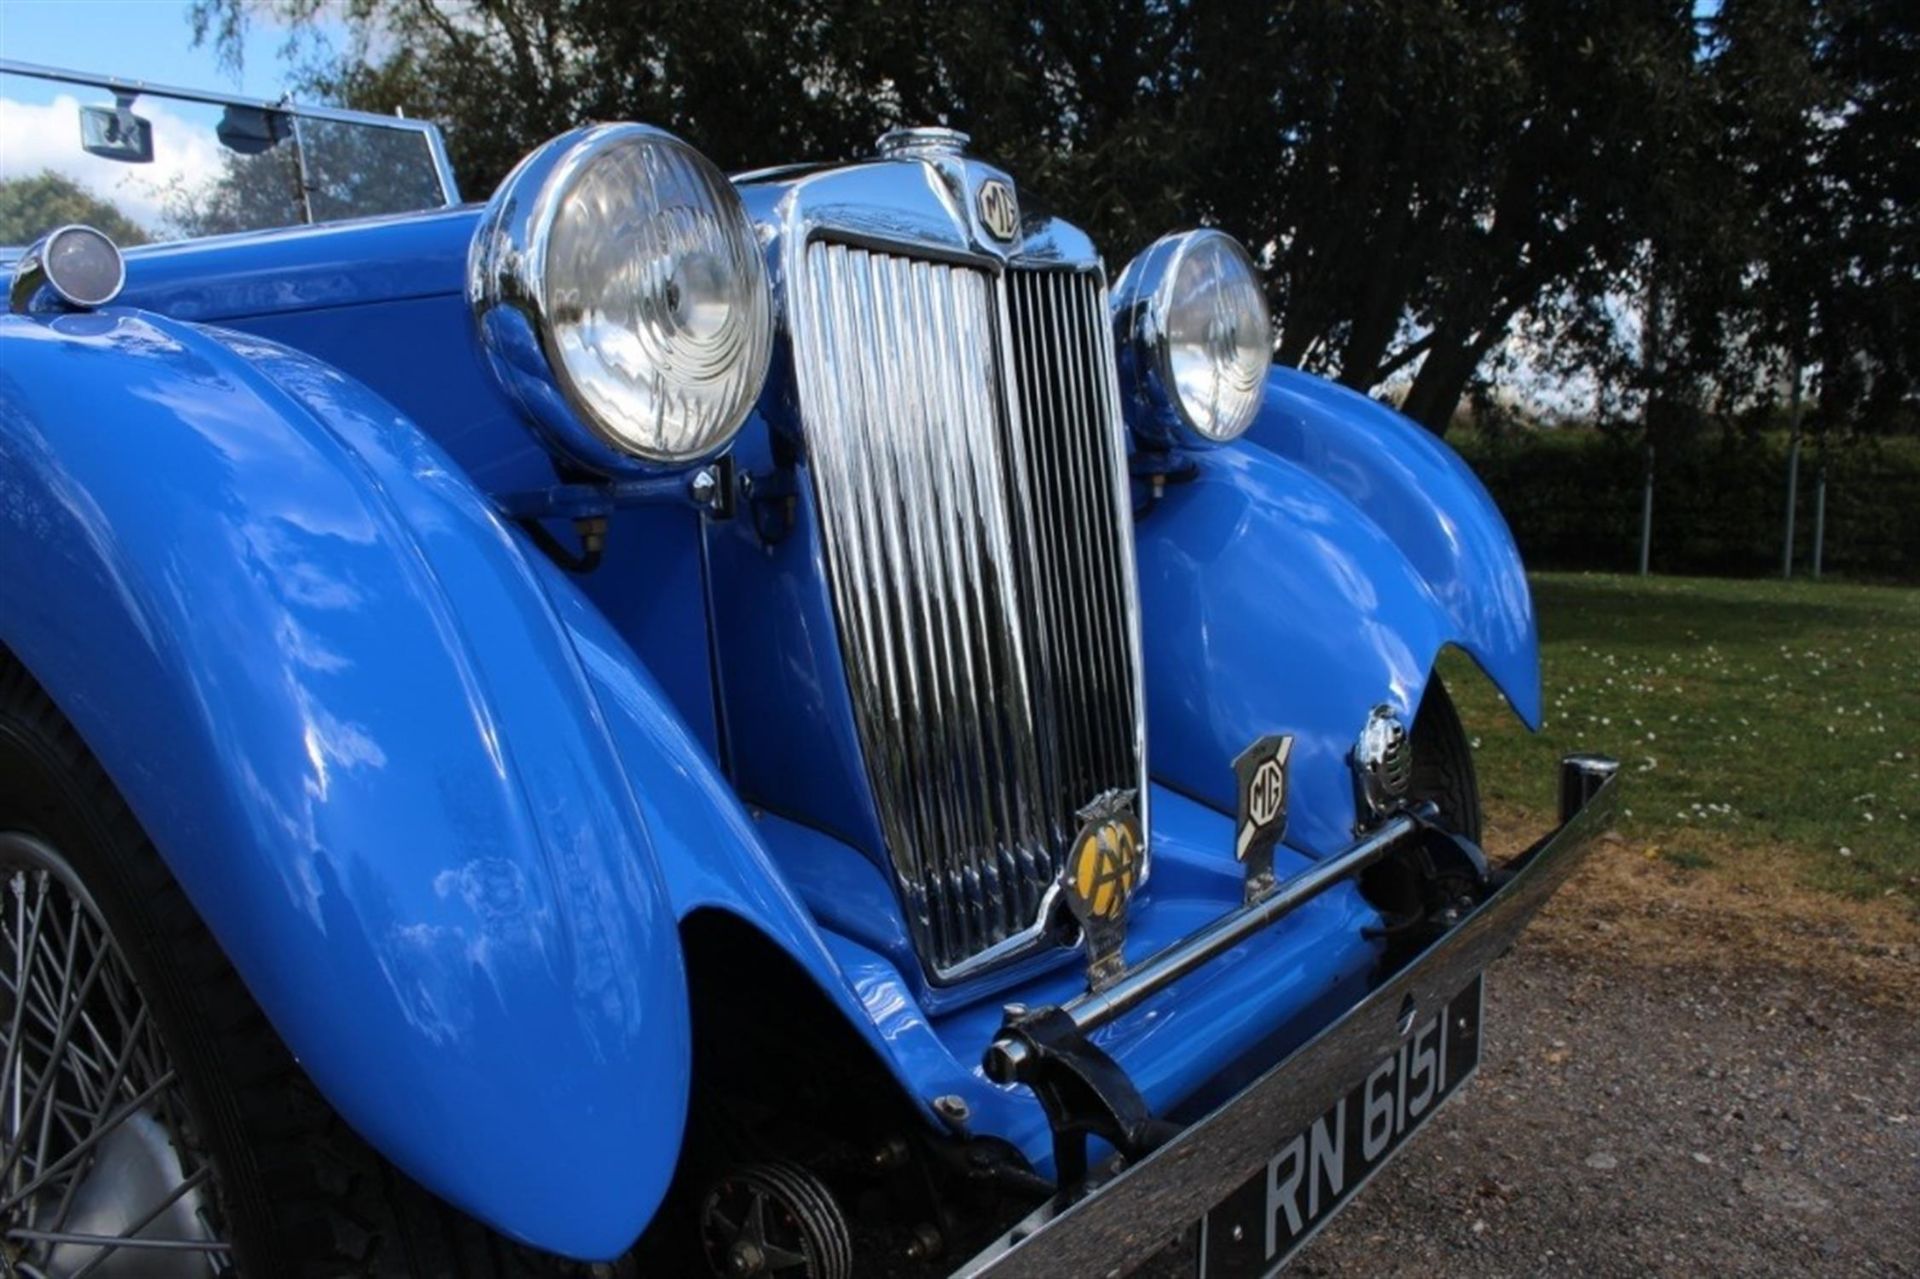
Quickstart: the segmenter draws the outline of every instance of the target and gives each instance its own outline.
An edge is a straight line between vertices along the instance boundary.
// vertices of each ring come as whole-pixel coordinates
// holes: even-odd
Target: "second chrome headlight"
[[[1221,444],[1237,438],[1251,423],[1259,407],[1271,356],[1271,325],[1265,297],[1250,257],[1237,241],[1220,231],[1205,229],[1166,236],[1152,244],[1129,265],[1115,286],[1113,305],[1123,388],[1136,408],[1130,416],[1135,429],[1157,444]]]
[[[494,368],[557,448],[582,464],[605,471],[682,466],[713,456],[730,442],[760,394],[771,351],[771,301],[764,260],[736,191],[714,165],[684,141],[638,123],[588,126],[554,139],[525,159],[495,194],[475,233],[469,259],[469,296]]]

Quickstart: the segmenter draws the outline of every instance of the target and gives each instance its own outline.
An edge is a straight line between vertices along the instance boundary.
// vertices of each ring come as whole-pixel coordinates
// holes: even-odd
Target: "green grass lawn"
[[[1622,834],[1678,866],[1739,875],[1752,858],[1788,857],[1808,886],[1855,896],[1894,895],[1920,907],[1920,590],[1820,583],[1537,573],[1532,579],[1542,644],[1546,724],[1539,736],[1526,734],[1463,655],[1449,652],[1442,664],[1474,741],[1482,791],[1490,806],[1545,817],[1553,811],[1553,760],[1569,750],[1597,750],[1621,758],[1627,789]]]

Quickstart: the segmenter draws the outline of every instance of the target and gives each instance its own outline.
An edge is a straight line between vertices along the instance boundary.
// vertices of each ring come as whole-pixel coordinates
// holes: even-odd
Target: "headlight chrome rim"
[[[1217,229],[1205,228],[1165,235],[1140,253],[1128,266],[1116,284],[1112,303],[1121,386],[1129,407],[1129,423],[1144,442],[1163,447],[1212,448],[1231,442],[1246,432],[1258,411],[1266,367],[1271,363],[1271,319],[1252,257],[1237,239]],[[1203,421],[1182,397],[1175,365],[1176,343],[1168,328],[1183,265],[1202,253],[1222,254],[1241,274],[1240,280],[1228,282],[1248,289],[1243,301],[1251,303],[1250,327],[1258,336],[1259,361],[1242,400],[1221,420]]]
[[[605,474],[676,471],[710,460],[726,450],[748,418],[765,384],[773,347],[773,301],[762,245],[732,183],[696,149],[663,129],[632,123],[588,125],[559,136],[527,156],[499,187],[479,222],[468,255],[468,297],[490,365],[552,447],[571,461]],[[696,184],[711,203],[691,211],[714,219],[703,247],[719,251],[670,259],[661,250],[670,235],[689,231],[688,204],[668,206],[677,217],[663,230],[665,209],[646,207],[654,188],[628,195],[628,204],[600,212],[620,237],[598,239],[561,221],[578,211],[574,199],[609,168],[638,156],[674,167],[676,179]],[[703,321],[681,311],[678,276],[662,277],[663,260],[697,264],[707,274],[703,283],[736,296],[724,298],[719,331],[695,332]],[[704,422],[668,421],[675,408],[671,378],[685,375],[689,357],[695,366],[721,370],[725,384],[703,388],[720,406]],[[575,278],[556,281],[555,241],[575,255]],[[606,249],[599,274],[580,274],[580,254]],[[624,369],[606,360],[607,337],[619,340],[627,359]],[[716,338],[733,344],[733,356],[715,365],[709,345]],[[650,302],[652,320],[669,327],[645,332],[632,322]],[[623,260],[618,245],[639,236],[642,242]],[[614,276],[624,274],[631,288],[623,297]],[[618,201],[625,188],[594,193]],[[644,291],[665,279],[659,298]],[[652,435],[635,421],[651,416]],[[581,333],[599,332],[598,347]]]

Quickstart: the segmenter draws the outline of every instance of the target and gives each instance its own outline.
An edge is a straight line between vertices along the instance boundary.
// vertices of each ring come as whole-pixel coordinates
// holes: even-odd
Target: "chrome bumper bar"
[[[1614,761],[1594,756],[1571,756],[1561,762],[1559,827],[1503,867],[1504,883],[1454,926],[1336,1021],[1233,1098],[1097,1188],[1051,1199],[953,1274],[970,1278],[1124,1274],[1146,1260],[1264,1165],[1275,1151],[1338,1101],[1361,1073],[1394,1048],[1404,1025],[1425,1021],[1506,948],[1578,865],[1616,815],[1618,786]],[[1101,995],[1083,997],[1062,1008],[1085,1030],[1106,1023],[1293,907],[1378,860],[1409,835],[1390,835],[1403,816],[1320,866],[1340,865],[1340,873],[1303,872],[1264,900],[1233,914],[1155,956]],[[989,1049],[988,1072],[1016,1067],[1023,1044],[1002,1037]],[[1290,904],[1274,913],[1265,906],[1290,895]]]
[[[1076,997],[1060,1009],[1085,1033],[1110,1023],[1161,990],[1264,929],[1334,885],[1352,878],[1421,835],[1421,823],[1415,815],[1398,814],[1343,851],[1324,859],[1276,886],[1268,895],[1217,920],[1142,962],[1108,987]],[[983,1066],[989,1077],[1002,1084],[1016,1081],[1028,1055],[1024,1043],[1003,1035],[990,1044]]]

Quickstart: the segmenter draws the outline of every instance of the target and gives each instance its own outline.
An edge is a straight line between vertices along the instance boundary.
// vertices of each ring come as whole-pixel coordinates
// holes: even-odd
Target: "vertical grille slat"
[[[1066,271],[989,271],[821,241],[807,246],[802,293],[792,306],[796,375],[831,589],[861,742],[911,933],[931,974],[953,981],[1034,944],[1080,808],[1108,790],[1136,792],[1144,823],[1144,749],[1131,551],[1131,513],[1103,285],[1096,275]]]
[[[1093,709],[1103,720],[1107,768],[1124,767],[1131,753],[1127,726],[1130,690],[1117,686],[1116,674],[1126,667],[1122,634],[1127,620],[1119,613],[1120,592],[1089,590],[1090,605],[1106,660],[1101,668],[1108,682]],[[1100,386],[1096,362],[1107,317],[1093,310],[1099,299],[1091,292],[1083,292],[1071,312],[1076,328],[1073,345],[1080,374],[1076,382],[1085,398],[1084,412],[1090,419],[1099,412]],[[1102,581],[1120,581],[1119,551],[1109,505],[1108,518],[1102,519],[1100,493],[1089,485],[1090,508],[1086,526],[1097,551],[1086,567]],[[1101,437],[1084,433],[1079,440],[1087,475],[1098,475],[1104,463],[1111,467],[1112,459]]]
[[[1058,583],[1052,577],[1055,532],[1042,507],[1046,496],[1033,482],[1034,477],[1048,473],[1059,465],[1049,445],[1052,433],[1037,395],[1034,380],[1045,363],[1035,345],[1038,337],[1030,324],[1019,324],[1018,371],[1020,402],[1027,407],[1007,426],[1014,433],[1021,462],[1021,508],[1029,550],[1030,592],[1038,598],[1060,599]],[[1045,759],[1044,798],[1049,807],[1048,818],[1055,840],[1069,839],[1071,829],[1059,801],[1068,784],[1066,774],[1074,771],[1073,757],[1079,738],[1063,720],[1059,691],[1068,677],[1064,621],[1057,609],[1048,609],[1039,619],[1046,643],[1038,659],[1047,696],[1043,700]],[[1016,314],[1025,315],[1030,308],[1034,278],[1015,276],[1009,286]]]
[[[1073,581],[1071,593],[1073,606],[1086,623],[1086,641],[1078,653],[1081,684],[1078,702],[1086,721],[1084,728],[1092,765],[1087,784],[1106,761],[1107,744],[1103,739],[1102,674],[1109,655],[1101,651],[1100,603],[1089,588],[1088,570],[1096,567],[1099,534],[1095,505],[1088,491],[1091,478],[1086,467],[1084,440],[1072,433],[1060,432],[1064,447],[1060,468],[1069,496],[1069,512],[1078,533],[1076,554],[1063,560]],[[1069,421],[1087,421],[1083,393],[1083,372],[1068,287],[1059,277],[1048,277],[1050,309],[1046,321],[1054,333],[1058,359],[1054,396],[1061,419]]]
[[[976,519],[965,513],[981,506],[964,440],[954,431],[939,431],[927,442],[952,500],[940,504],[943,540],[947,551],[947,571],[958,592],[958,633],[966,687],[965,714],[974,749],[973,772],[990,834],[992,860],[1001,873],[999,928],[1010,933],[1019,927],[1036,877],[1030,854],[1024,858],[1020,835],[1022,815],[1015,763],[993,711],[999,703],[998,682],[991,659],[992,641],[985,628],[989,613]],[[964,417],[953,409],[955,401],[952,368],[944,367],[939,355],[952,340],[939,308],[932,302],[930,280],[919,281],[930,323],[917,330],[918,381],[937,387],[945,421]]]

